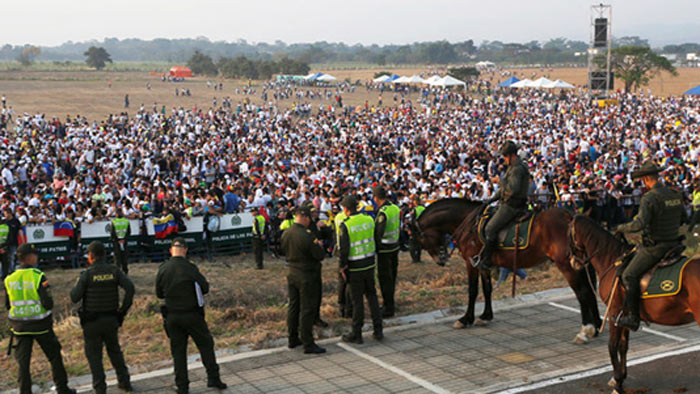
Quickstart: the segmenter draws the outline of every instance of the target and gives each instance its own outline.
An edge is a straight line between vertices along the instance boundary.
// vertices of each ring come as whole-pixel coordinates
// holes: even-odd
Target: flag
[[[74,227],[73,222],[69,220],[59,221],[54,223],[54,227],[53,234],[54,236],[58,236],[73,237],[74,235]]]
[[[19,246],[28,242],[27,238],[26,227],[27,226],[22,226],[18,232],[17,238],[18,246]]]
[[[169,214],[159,218],[153,218],[154,230],[156,239],[162,239],[166,238],[170,234],[176,234],[178,231],[178,226],[173,215]]]

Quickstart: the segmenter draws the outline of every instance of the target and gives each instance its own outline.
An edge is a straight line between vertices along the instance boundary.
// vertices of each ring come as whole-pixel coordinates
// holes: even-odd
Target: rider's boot
[[[489,239],[487,238],[483,249],[474,266],[476,268],[482,271],[490,271],[492,267],[491,261],[491,257],[497,246],[497,239]]]
[[[621,317],[618,323],[618,325],[629,329],[633,331],[638,331],[640,324],[639,304],[640,300],[638,279],[636,280],[627,287],[623,307],[623,312],[626,305],[627,313]]]

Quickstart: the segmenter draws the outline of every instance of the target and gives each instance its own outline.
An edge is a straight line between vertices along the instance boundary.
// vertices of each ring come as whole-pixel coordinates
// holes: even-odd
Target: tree
[[[195,50],[195,52],[190,58],[187,63],[187,66],[191,69],[194,74],[200,74],[208,76],[215,76],[218,74],[218,70],[211,57],[207,55],[202,53],[198,50]]]
[[[112,63],[112,60],[109,54],[103,47],[99,47],[91,46],[83,55],[87,57],[86,61],[87,65],[96,69],[99,70],[103,69],[107,63]]]
[[[23,66],[27,66],[31,65],[34,61],[41,53],[41,48],[34,46],[28,45],[23,48],[21,53],[18,55],[17,59]]]
[[[454,77],[463,81],[473,78],[477,78],[481,73],[474,67],[456,67],[448,69],[448,74]]]
[[[611,59],[611,67],[616,77],[624,81],[626,91],[633,91],[642,86],[646,86],[651,78],[657,75],[662,71],[669,72],[672,76],[677,76],[678,72],[668,59],[653,52],[649,47],[637,46],[626,46],[616,48],[612,50]],[[605,67],[606,61],[606,55],[599,55],[593,60],[601,69]]]

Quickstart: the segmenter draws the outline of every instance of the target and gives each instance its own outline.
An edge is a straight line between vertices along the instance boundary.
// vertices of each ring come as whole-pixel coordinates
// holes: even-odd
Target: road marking
[[[648,327],[641,327],[641,330],[650,334],[659,336],[679,342],[684,342],[688,340],[685,338],[670,334],[655,330]],[[548,302],[549,305],[565,310],[579,314],[581,312],[575,308],[553,302]],[[602,319],[605,316],[601,316]]]
[[[585,378],[598,375],[612,371],[612,366],[607,366],[551,379],[544,381],[500,391],[499,394],[512,394],[539,389],[562,383],[568,382]],[[700,344],[689,347],[673,350],[628,361],[627,366],[633,366],[643,364],[667,357],[676,356],[700,350]]]
[[[423,379],[410,374],[400,369],[382,361],[355,348],[343,343],[338,343],[337,345],[342,348],[381,367],[401,376],[433,393],[440,394],[449,394],[450,392],[434,384]]]

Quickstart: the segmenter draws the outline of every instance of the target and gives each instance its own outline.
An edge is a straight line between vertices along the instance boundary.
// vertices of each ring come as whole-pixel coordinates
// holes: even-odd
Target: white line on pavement
[[[676,341],[681,342],[687,341],[687,339],[674,335],[655,330],[648,327],[641,327],[642,331]],[[580,311],[575,308],[553,302],[548,302],[549,305],[565,310],[570,311],[576,313],[580,313]],[[603,316],[600,317],[603,318]]]
[[[582,372],[555,378],[540,382],[514,388],[498,392],[501,394],[512,394],[539,389],[550,386],[571,381],[582,379],[587,377],[599,375],[613,370],[611,366],[606,366]],[[643,364],[663,358],[680,355],[693,352],[700,350],[700,344],[689,347],[674,350],[627,361],[627,366],[633,366]]]
[[[396,374],[401,376],[433,393],[440,394],[449,394],[450,392],[440,387],[421,378],[412,375],[400,369],[382,361],[355,348],[343,343],[338,343],[338,346],[350,352],[375,364]]]

